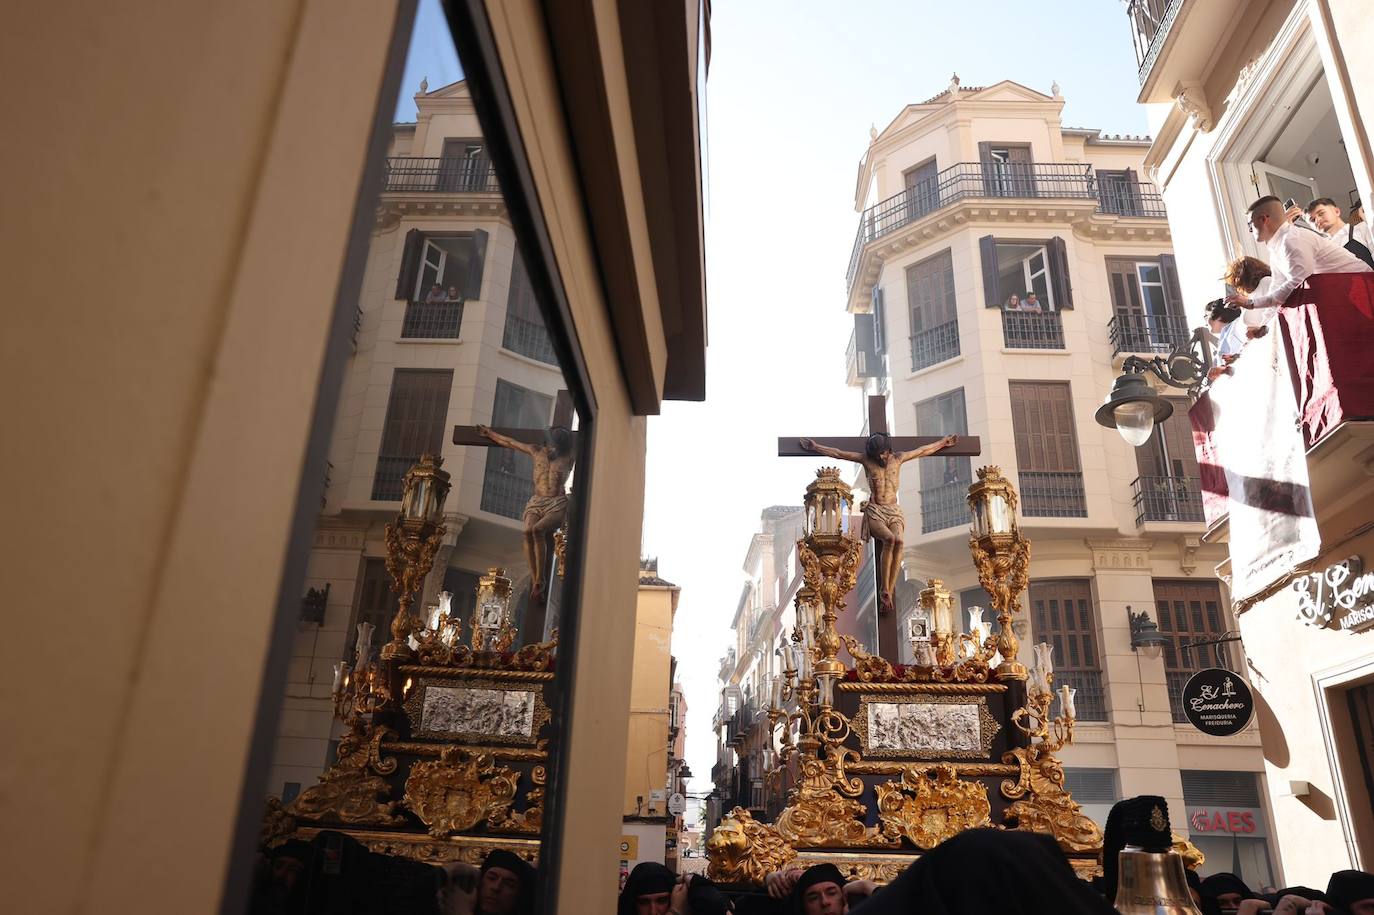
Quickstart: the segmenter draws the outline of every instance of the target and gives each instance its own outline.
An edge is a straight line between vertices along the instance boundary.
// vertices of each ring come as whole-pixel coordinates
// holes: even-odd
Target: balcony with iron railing
[[[1103,194],[1092,165],[1087,163],[1004,162],[963,162],[952,165],[921,184],[904,190],[868,208],[863,212],[852,249],[847,276],[847,288],[852,289],[864,246],[939,210],[969,198],[1082,200],[1096,202],[1095,211],[1118,216],[1164,218],[1162,197],[1154,186],[1146,182],[1112,182]]]
[[[1019,471],[1022,512],[1025,517],[1087,517],[1087,511],[1082,472],[1054,472],[1023,470]]]
[[[1145,84],[1167,38],[1184,0],[1128,0],[1126,12],[1131,25],[1137,62],[1139,83]]]
[[[1138,353],[1164,355],[1190,340],[1192,332],[1188,319],[1180,315],[1162,314],[1124,314],[1118,313],[1109,320],[1108,329],[1113,355]]]
[[[509,313],[505,319],[502,347],[507,350],[549,365],[557,366],[557,357],[547,330],[541,322]]]
[[[1086,722],[1105,722],[1109,720],[1101,672],[1097,670],[1073,670],[1055,669],[1054,674],[1056,691],[1060,686],[1067,685],[1075,690],[1074,702],[1076,715],[1076,720]],[[1062,713],[1059,699],[1056,693],[1051,714],[1056,716]]]
[[[484,157],[394,157],[387,159],[383,190],[387,192],[408,193],[419,192],[500,194],[500,189],[492,163]]]
[[[1137,512],[1136,521],[1138,526],[1148,522],[1175,522],[1202,523],[1204,518],[1199,482],[1197,478],[1166,476],[1142,476],[1133,481],[1133,504]]]
[[[404,456],[378,456],[371,495],[372,501],[400,501],[403,491],[403,478],[412,466],[419,462],[421,456],[417,454]]]
[[[1184,688],[1189,679],[1194,675],[1195,671],[1166,671],[1166,686],[1173,719],[1174,723],[1187,723],[1188,719],[1185,712],[1182,696]]]
[[[1002,317],[1004,344],[1005,348],[1062,350],[1065,348],[1061,313],[1054,310],[1041,313],[1003,310]]]
[[[513,519],[521,519],[526,504],[533,493],[533,483],[530,474],[495,466],[488,465],[484,475],[480,503],[481,510]]]
[[[955,527],[967,526],[970,518],[967,498],[970,481],[962,480],[928,487],[923,487],[920,492],[922,534]]]
[[[960,354],[958,323],[955,319],[926,330],[919,331],[911,335],[910,340],[913,372],[952,359]]]
[[[459,339],[464,307],[463,300],[434,302],[418,301],[407,302],[401,333],[401,338],[416,339]]]

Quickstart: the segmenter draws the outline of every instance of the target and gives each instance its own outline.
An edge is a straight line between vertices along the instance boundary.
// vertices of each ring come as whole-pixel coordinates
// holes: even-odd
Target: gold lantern
[[[852,530],[853,493],[841,478],[839,468],[829,467],[818,470],[815,479],[808,485],[804,499],[805,535],[798,545],[805,582],[819,602],[820,616],[816,620],[813,607],[810,622],[814,627],[816,656],[814,673],[822,705],[829,705],[836,681],[843,676],[846,668],[836,657],[842,641],[834,628],[838,613],[843,607],[843,597],[855,584],[863,545]]]
[[[476,604],[472,629],[472,648],[477,651],[506,651],[513,642],[515,637],[511,611],[512,584],[502,567],[490,567],[485,575],[480,577],[476,592]]]
[[[1016,660],[1020,645],[1012,629],[1012,616],[1028,583],[1029,543],[1019,532],[1016,518],[1017,494],[998,466],[986,466],[977,471],[978,480],[969,487],[968,502],[972,518],[970,549],[981,585],[989,595],[999,623],[995,646],[1003,659],[997,670],[998,678],[1025,680],[1027,669]]]
[[[415,592],[428,574],[446,529],[442,524],[444,502],[450,489],[450,475],[442,469],[443,457],[427,453],[404,476],[401,511],[385,528],[386,566],[392,580],[392,590],[398,594],[398,608],[391,626],[391,640],[381,649],[381,657],[386,660],[406,659],[411,655],[408,638],[419,626],[410,611]]]
[[[928,579],[927,586],[919,593],[920,607],[926,617],[930,621],[932,646],[936,665],[953,666],[958,660],[956,648],[956,625],[953,595],[939,578]]]

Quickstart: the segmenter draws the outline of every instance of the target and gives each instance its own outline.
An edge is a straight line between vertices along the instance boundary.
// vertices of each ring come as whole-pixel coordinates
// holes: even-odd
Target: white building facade
[[[1188,831],[1210,860],[1204,871],[1240,869],[1252,883],[1282,885],[1271,845],[1259,734],[1254,726],[1230,739],[1207,738],[1184,720],[1178,694],[1192,670],[1214,665],[1216,646],[1184,651],[1185,644],[1224,637],[1235,626],[1221,584],[1211,570],[1225,552],[1201,541],[1204,526],[1185,400],[1145,447],[1132,451],[1115,432],[1096,425],[1093,415],[1128,354],[1161,355],[1189,339],[1203,300],[1183,297],[1170,229],[1159,192],[1145,177],[1143,162],[1151,140],[1061,126],[1062,97],[1008,82],[975,89],[955,82],[933,99],[906,108],[872,139],[859,167],[855,196],[860,222],[847,277],[847,307],[856,319],[846,364],[850,383],[866,394],[888,394],[888,425],[896,435],[976,434],[983,445],[979,458],[928,458],[905,470],[899,497],[907,515],[905,579],[896,596],[900,614],[909,611],[926,579],[941,578],[966,607],[987,605],[968,552],[966,490],[978,465],[998,464],[1020,491],[1020,527],[1032,542],[1031,580],[1019,625],[1024,653],[1033,642],[1051,642],[1058,681],[1078,688],[1076,743],[1063,753],[1071,790],[1100,823],[1114,799],[1148,793],[1168,798],[1176,832]],[[1154,619],[1170,642],[1156,659],[1132,649],[1128,609]],[[1236,644],[1221,643],[1222,661],[1234,671],[1246,670]],[[1253,828],[1217,835],[1213,813]]]

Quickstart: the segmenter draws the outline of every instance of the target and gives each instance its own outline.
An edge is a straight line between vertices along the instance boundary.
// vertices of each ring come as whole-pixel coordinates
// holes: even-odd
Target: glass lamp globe
[[[1149,401],[1131,401],[1115,406],[1113,413],[1117,428],[1123,439],[1129,444],[1137,447],[1144,444],[1149,439],[1155,424],[1154,407]]]

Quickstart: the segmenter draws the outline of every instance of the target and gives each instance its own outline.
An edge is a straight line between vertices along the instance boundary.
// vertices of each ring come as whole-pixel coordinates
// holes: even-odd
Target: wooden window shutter
[[[419,459],[426,452],[439,453],[443,443],[446,413],[453,380],[453,370],[395,369],[380,448],[382,456]]]
[[[461,294],[464,299],[473,300],[481,298],[481,292],[488,238],[488,232],[474,229],[470,256]]]
[[[854,314],[856,351],[865,355],[867,361],[860,372],[860,377],[870,377],[876,358],[876,352],[874,348],[876,337],[874,329],[875,318],[874,314]]]
[[[991,162],[991,142],[984,141],[978,143],[979,155],[979,161],[983,163],[987,163]]]
[[[1119,315],[1138,315],[1144,313],[1141,301],[1134,262],[1109,258],[1106,263],[1109,276],[1110,293],[1114,312]]]
[[[1049,472],[1080,472],[1080,464],[1073,418],[1070,386],[1064,382],[1010,382],[1013,430],[1018,464],[1021,470]]]
[[[886,315],[884,291],[881,286],[874,285],[872,293],[872,308],[874,319],[873,324],[874,344],[874,351],[879,354],[885,354],[887,350]]]
[[[992,234],[979,238],[979,245],[985,303],[985,307],[992,308],[1001,308],[1003,304],[1000,300],[999,279],[995,238]]]
[[[1167,306],[1171,314],[1182,316],[1184,312],[1179,279],[1175,257],[1171,254],[1160,254],[1159,259]]]
[[[410,229],[404,239],[401,263],[396,284],[395,299],[410,301],[413,297],[424,240],[424,235],[419,229]]]
[[[1063,237],[1051,237],[1047,243],[1047,249],[1050,266],[1050,275],[1055,307],[1059,310],[1073,309],[1072,289],[1067,257],[1067,248]]]
[[[1009,389],[1015,451],[1018,465],[1023,469],[1033,469],[1030,453],[1031,445],[1029,435],[1030,425],[1028,403],[1028,385],[1012,382]]]

